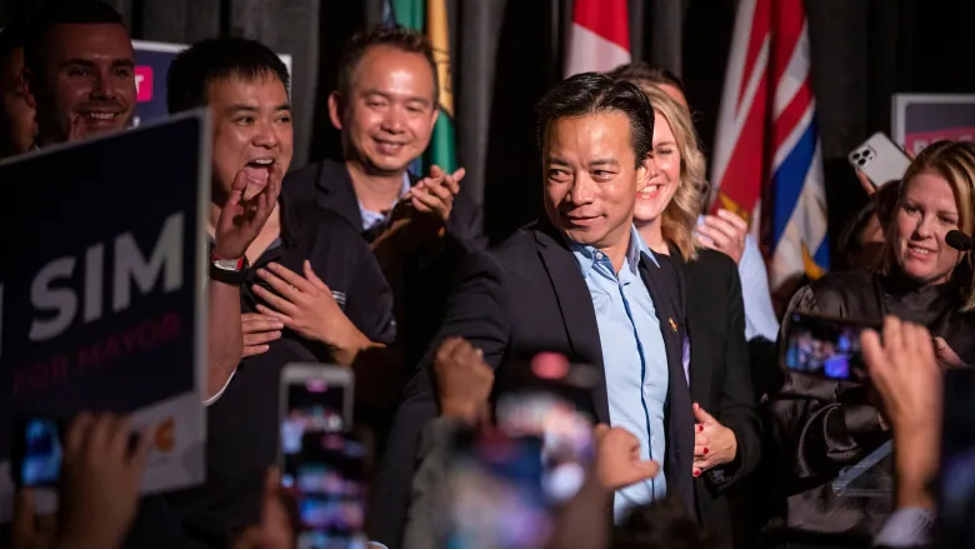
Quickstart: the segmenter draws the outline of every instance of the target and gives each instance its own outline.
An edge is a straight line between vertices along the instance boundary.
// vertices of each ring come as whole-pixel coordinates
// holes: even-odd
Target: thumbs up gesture
[[[734,432],[723,425],[696,403],[693,406],[693,413],[696,423],[694,427],[695,433],[695,442],[693,462],[693,477],[699,477],[707,470],[716,466],[730,462],[735,459],[737,451],[737,441]]]

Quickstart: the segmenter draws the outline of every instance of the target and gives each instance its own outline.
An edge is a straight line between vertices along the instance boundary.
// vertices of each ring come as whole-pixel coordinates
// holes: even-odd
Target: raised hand
[[[243,258],[248,248],[258,235],[277,205],[284,173],[280,163],[276,162],[271,165],[267,184],[256,196],[248,200],[243,199],[248,183],[247,173],[243,170],[237,173],[232,184],[231,192],[222,209],[215,231],[215,250],[219,258],[233,260]]]
[[[482,352],[460,336],[444,339],[435,354],[434,367],[437,383],[438,395],[442,416],[456,418],[474,423],[486,414],[486,409],[494,381],[494,371],[484,362]]]
[[[896,508],[934,508],[935,502],[931,489],[933,480],[938,473],[940,458],[940,436],[943,406],[943,371],[938,363],[929,331],[924,327],[889,316],[884,319],[882,339],[875,330],[865,330],[861,336],[863,355],[871,380],[871,387],[881,402],[881,411],[893,434],[896,485],[895,502]]]
[[[884,321],[882,338],[873,330],[863,331],[861,338],[864,358],[873,386],[881,400],[884,416],[895,432],[907,433],[926,428],[933,424],[932,420],[941,414],[942,373],[929,332],[926,328],[888,316]]]
[[[439,167],[435,165],[431,167],[430,175],[413,186],[403,200],[409,200],[415,210],[423,214],[431,214],[439,218],[443,224],[449,219],[453,204],[454,197],[460,192],[459,182],[465,177],[465,168],[460,168],[452,174],[447,174]]]
[[[717,212],[717,216],[707,215],[703,217],[703,222],[696,227],[696,240],[701,246],[722,252],[733,259],[738,265],[745,249],[745,241],[748,230],[748,224],[742,218],[730,211],[721,209]]]
[[[698,477],[704,472],[713,467],[733,461],[737,452],[737,441],[734,432],[723,425],[696,403],[693,403],[693,414],[696,421],[695,428],[695,443],[693,461],[693,476]]]
[[[268,283],[275,292],[270,291],[259,285],[253,285],[252,290],[268,305],[260,304],[256,307],[260,313],[279,319],[285,326],[306,338],[321,342],[333,349],[335,360],[342,364],[350,365],[358,352],[372,343],[346,316],[334,298],[330,289],[313,271],[310,263],[307,259],[303,264],[304,277],[277,263],[271,263],[257,271],[258,276]]]
[[[293,548],[295,544],[295,535],[292,523],[287,509],[282,499],[283,493],[280,483],[280,475],[277,468],[272,467],[266,474],[259,523],[246,528],[235,540],[234,547],[240,549],[264,549]]]
[[[135,446],[132,445],[134,434],[129,420],[109,414],[94,415],[83,412],[75,418],[66,436],[60,500],[61,544],[67,547],[84,547],[117,548],[128,530],[135,515],[139,489],[151,440],[146,432],[135,436]]]
[[[615,491],[622,488],[656,476],[660,470],[660,466],[658,462],[650,460],[642,460],[640,454],[640,443],[637,437],[624,428],[618,427],[610,427],[604,424],[598,424],[595,428],[595,438],[597,446],[597,455],[596,462],[598,477],[603,487],[608,490]]]

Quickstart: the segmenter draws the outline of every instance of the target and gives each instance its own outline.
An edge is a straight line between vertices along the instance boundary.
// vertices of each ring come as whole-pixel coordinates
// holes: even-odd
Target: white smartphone
[[[849,163],[855,168],[862,171],[875,186],[879,187],[892,180],[900,180],[903,176],[911,163],[911,158],[884,133],[878,132],[856,148],[848,155]]]
[[[353,374],[350,368],[315,364],[288,364],[281,374],[281,397],[279,461],[282,486],[291,492],[295,499],[299,513],[296,535],[296,548],[367,548],[364,527],[366,504],[366,447],[357,435],[349,432],[352,426],[353,388]]]
[[[302,440],[307,433],[339,433],[351,429],[353,412],[353,374],[351,368],[322,364],[287,364],[283,369],[280,380],[280,455],[295,454],[301,450]]]

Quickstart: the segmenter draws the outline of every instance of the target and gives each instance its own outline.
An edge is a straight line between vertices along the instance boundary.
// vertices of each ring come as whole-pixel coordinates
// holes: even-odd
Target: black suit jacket
[[[443,338],[461,335],[483,351],[486,362],[497,370],[507,356],[527,355],[540,350],[554,351],[603,367],[603,359],[597,322],[590,293],[575,258],[560,234],[547,222],[538,222],[521,230],[493,249],[470,256],[461,274],[459,283],[449,300],[445,320],[419,370],[407,387],[405,398],[396,415],[386,455],[374,480],[370,511],[370,534],[374,539],[394,545],[398,544],[407,509],[419,433],[428,420],[438,413],[431,375],[433,354]],[[693,428],[691,400],[684,376],[681,360],[682,332],[668,329],[684,316],[682,295],[673,292],[654,277],[655,266],[644,256],[639,270],[653,300],[662,330],[668,359],[669,387],[665,415],[667,450],[664,465],[669,491],[678,494],[690,508],[693,502],[692,476]],[[609,422],[607,396],[602,377],[600,391],[596,392],[595,405],[600,421]]]
[[[735,461],[707,472],[695,482],[696,506],[701,522],[728,546],[733,542],[733,524],[726,492],[731,485],[749,474],[759,462],[761,451],[761,426],[754,394],[745,332],[745,321],[741,285],[736,265],[727,255],[711,250],[703,250],[696,261],[684,262],[677,253],[670,257],[681,266],[688,288],[686,320],[690,344],[689,381],[693,400],[735,434],[737,439],[737,457]]]

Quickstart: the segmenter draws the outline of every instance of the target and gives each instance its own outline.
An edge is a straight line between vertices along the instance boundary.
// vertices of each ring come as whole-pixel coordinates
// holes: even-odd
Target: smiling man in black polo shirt
[[[295,362],[326,362],[352,365],[362,351],[394,340],[392,296],[373,254],[352,228],[335,214],[301,203],[292,203],[283,196],[245,255],[251,266],[240,279],[245,356],[208,409],[207,483],[204,487],[172,497],[191,536],[211,545],[228,545],[231,535],[256,520],[265,469],[276,461],[279,375],[284,364]],[[213,223],[220,217],[224,197],[242,191],[245,203],[279,182],[292,159],[292,131],[287,69],[275,53],[257,41],[235,38],[202,40],[176,57],[169,70],[167,101],[171,113],[207,105],[213,116]]]

